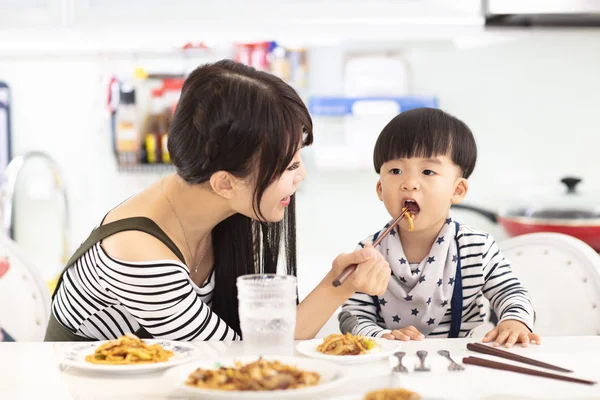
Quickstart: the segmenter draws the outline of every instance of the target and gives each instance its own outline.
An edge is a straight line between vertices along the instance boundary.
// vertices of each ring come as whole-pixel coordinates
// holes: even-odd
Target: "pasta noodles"
[[[175,354],[157,344],[148,345],[136,336],[131,334],[127,334],[117,339],[106,342],[101,345],[95,350],[94,354],[86,356],[85,361],[96,364],[122,365],[139,364],[165,362]]]
[[[364,400],[419,400],[422,398],[416,393],[405,389],[399,388],[397,389],[382,389],[369,392],[365,397]]]
[[[409,225],[409,231],[413,231],[414,229],[414,222],[412,213],[405,207],[404,206],[403,211],[405,211],[405,217],[407,218]]]
[[[278,361],[268,361],[261,358],[254,362],[244,365],[238,362],[234,367],[221,367],[217,369],[198,369],[189,375],[186,384],[193,387],[230,391],[264,391],[295,389],[317,385],[320,381],[319,373],[300,370],[292,366],[283,364]]]
[[[319,352],[330,355],[355,355],[366,354],[377,348],[376,342],[370,339],[360,336],[351,335],[349,332],[344,335],[342,334],[332,334],[326,337],[323,341],[317,348]]]

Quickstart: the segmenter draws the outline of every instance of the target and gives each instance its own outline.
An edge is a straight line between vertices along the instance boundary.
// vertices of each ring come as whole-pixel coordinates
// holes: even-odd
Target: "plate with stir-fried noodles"
[[[80,369],[99,372],[135,373],[139,372],[160,370],[191,361],[198,355],[199,351],[193,344],[160,340],[143,340],[131,334],[127,334],[114,340],[76,344],[66,350],[60,359],[60,363],[63,367]]]
[[[196,361],[170,370],[165,374],[165,378],[179,383],[177,389],[188,394],[193,394],[203,399],[284,399],[299,396],[313,398],[319,393],[333,388],[343,383],[345,378],[343,372],[339,366],[329,362],[298,357],[272,356],[241,356],[215,360]]]
[[[343,396],[331,398],[331,400],[434,400],[436,399],[425,398],[421,397],[418,393],[404,388],[385,388],[383,389],[376,389],[367,391],[364,395]]]
[[[332,334],[322,339],[317,339],[301,342],[296,346],[296,350],[301,354],[308,357],[316,358],[333,361],[339,363],[348,364],[370,362],[388,357],[400,349],[400,342],[386,339],[358,336],[347,333],[345,334]]]

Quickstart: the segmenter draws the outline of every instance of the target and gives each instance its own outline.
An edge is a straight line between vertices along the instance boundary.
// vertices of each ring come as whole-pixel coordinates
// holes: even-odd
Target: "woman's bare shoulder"
[[[177,262],[181,262],[177,256],[163,243],[158,239],[148,233],[137,231],[123,231],[115,234],[107,238],[102,241],[102,247],[107,254],[112,257],[119,260],[133,262],[148,262],[164,260],[171,260]]]
[[[181,262],[177,256],[161,241],[150,234],[139,231],[123,231],[115,234],[107,238],[102,241],[102,246],[105,252],[112,257],[124,261],[141,262],[163,260],[170,260]],[[143,191],[142,194],[134,197],[128,200],[109,212],[103,221],[103,225],[128,218],[137,217],[145,217],[155,222],[160,228],[160,221],[157,221],[156,211],[151,202],[146,201]]]

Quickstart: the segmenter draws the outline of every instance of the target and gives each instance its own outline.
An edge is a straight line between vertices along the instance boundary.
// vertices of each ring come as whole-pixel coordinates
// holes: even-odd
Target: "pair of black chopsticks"
[[[378,246],[385,237],[397,226],[400,221],[405,215],[409,208],[403,208],[401,213],[379,237],[374,241],[373,246],[374,248]],[[333,286],[337,287],[344,283],[344,281],[357,269],[357,264],[352,264],[347,267],[344,270],[333,282]]]
[[[517,366],[510,364],[502,363],[482,358],[469,356],[471,357],[464,357],[462,361],[465,364],[472,365],[494,369],[501,370],[536,376],[577,383],[592,385],[598,382],[588,380],[580,379],[568,376]],[[476,352],[495,356],[520,362],[539,367],[561,372],[570,373],[574,371],[526,357],[496,348],[479,343],[467,343],[467,349]]]

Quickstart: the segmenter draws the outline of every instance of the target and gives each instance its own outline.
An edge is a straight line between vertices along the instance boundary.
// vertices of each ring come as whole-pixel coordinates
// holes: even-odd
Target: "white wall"
[[[466,201],[494,209],[527,198],[529,193],[547,185],[558,193],[563,189],[557,182],[565,175],[573,174],[584,179],[583,189],[594,192],[600,202],[600,149],[600,33],[569,34],[558,32],[525,37],[484,47],[459,49],[444,46],[416,49],[410,53],[414,94],[434,95],[439,98],[440,107],[462,119],[471,127],[477,139],[479,152],[478,164],[470,181],[470,191]],[[338,174],[313,172],[307,181],[307,188],[298,198],[300,265],[301,289],[307,290],[315,285],[337,253],[352,250],[358,241],[381,227],[388,217],[374,192],[376,177],[374,173],[352,174],[346,172]],[[318,63],[320,69],[311,68],[311,88],[325,94],[331,90],[340,89],[341,51],[328,50],[320,51],[313,65]],[[461,220],[487,230],[498,238],[504,237],[504,233],[485,219],[462,211],[456,214]]]
[[[539,185],[552,184],[566,174],[576,174],[583,177],[591,190],[600,186],[595,176],[600,169],[598,154],[600,140],[597,116],[600,105],[600,33],[555,33],[524,35],[515,40],[482,47],[464,48],[433,46],[413,47],[409,54],[413,76],[414,94],[437,95],[441,107],[466,121],[475,133],[480,151],[479,162],[471,182],[470,202],[497,207]],[[58,160],[65,174],[71,203],[71,248],[76,247],[110,207],[157,179],[157,175],[118,174],[112,157],[104,107],[105,97],[104,77],[113,64],[94,56],[40,58],[23,56],[18,58],[0,58],[0,79],[9,83],[13,91],[13,130],[15,155],[35,149],[47,152]],[[300,294],[305,294],[326,272],[335,254],[353,249],[357,241],[380,227],[388,217],[374,194],[375,173],[323,172],[312,170],[303,189],[298,195],[298,232],[300,268]],[[310,58],[311,92],[321,94],[337,94],[341,89],[342,47],[312,49]],[[466,217],[467,221],[481,222],[494,233],[501,232],[475,217]],[[326,132],[316,132],[316,141]]]

